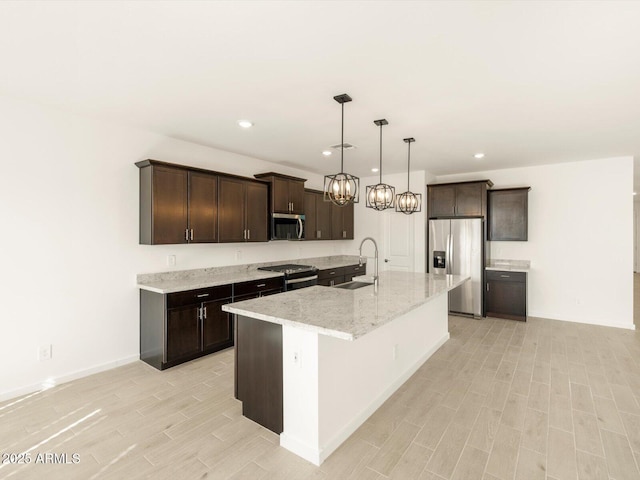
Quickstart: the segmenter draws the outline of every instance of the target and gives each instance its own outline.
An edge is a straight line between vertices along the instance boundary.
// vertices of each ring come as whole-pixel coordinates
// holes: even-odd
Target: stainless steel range
[[[263,267],[259,267],[258,270],[272,271],[284,273],[284,277],[285,291],[288,291],[316,285],[318,277],[317,273],[318,269],[314,266],[291,264],[282,264]]]

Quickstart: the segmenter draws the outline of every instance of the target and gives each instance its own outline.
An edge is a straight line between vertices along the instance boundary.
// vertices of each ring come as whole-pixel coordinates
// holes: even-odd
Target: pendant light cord
[[[339,173],[344,173],[343,163],[344,153],[344,103],[345,102],[341,103],[342,111],[341,133],[341,172]]]
[[[408,142],[408,170],[407,191],[410,191],[410,147],[412,142]]]
[[[381,123],[380,128],[380,154],[379,179],[379,183],[382,184],[382,129],[383,125]]]

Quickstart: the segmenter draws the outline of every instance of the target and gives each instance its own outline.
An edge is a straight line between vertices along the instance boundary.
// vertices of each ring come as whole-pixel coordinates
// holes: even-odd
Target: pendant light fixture
[[[396,196],[396,211],[406,214],[410,214],[421,211],[422,194],[416,194],[410,191],[410,149],[411,143],[415,142],[415,138],[404,138],[404,142],[408,144],[408,168],[407,191]]]
[[[395,188],[389,185],[382,183],[382,127],[389,124],[385,118],[380,120],[375,120],[374,124],[380,127],[380,167],[379,165],[380,180],[378,184],[369,186],[366,187],[366,207],[381,211],[389,208],[393,208],[395,197]]]
[[[324,200],[329,201],[340,207],[359,202],[359,178],[344,172],[344,104],[353,100],[348,94],[342,94],[334,97],[334,100],[341,104],[342,108],[341,145],[341,169],[340,173],[333,175],[326,175],[324,178]]]

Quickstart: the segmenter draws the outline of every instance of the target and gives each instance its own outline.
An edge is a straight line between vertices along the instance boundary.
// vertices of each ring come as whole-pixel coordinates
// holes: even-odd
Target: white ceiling
[[[378,162],[379,131],[372,121],[384,117],[390,122],[384,129],[384,172],[406,172],[406,146],[401,139],[413,135],[412,168],[425,169],[436,175],[626,155],[640,156],[640,2],[486,2],[386,1],[364,2],[327,1],[135,2],[0,2],[0,93],[159,132],[166,135],[324,174],[339,172],[339,151],[327,159],[320,151],[340,142],[340,106],[331,97],[346,92],[354,99],[345,106],[345,141],[356,145],[358,150],[345,152],[345,171],[365,177]],[[235,122],[242,118],[255,122],[253,129],[241,130]],[[474,152],[485,152],[484,160],[473,159]]]

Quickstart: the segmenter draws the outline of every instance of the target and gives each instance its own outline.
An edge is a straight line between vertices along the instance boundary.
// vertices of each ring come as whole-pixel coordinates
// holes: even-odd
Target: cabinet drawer
[[[489,270],[486,273],[486,281],[499,281],[522,282],[526,282],[526,272],[501,271]]]
[[[270,278],[234,284],[234,298],[239,296],[244,295],[279,289],[283,287],[283,277],[273,277],[275,278]]]
[[[345,275],[345,267],[339,267],[337,268],[321,270],[318,273],[318,279],[321,280]]]
[[[345,271],[345,275],[349,275],[353,276],[364,275],[366,274],[366,263],[363,263],[361,266],[357,264],[344,267]]]
[[[231,284],[206,288],[174,293],[167,294],[167,308],[173,308],[186,305],[197,304],[208,301],[222,299],[231,297],[232,293],[232,287]]]

